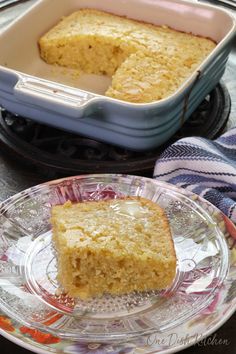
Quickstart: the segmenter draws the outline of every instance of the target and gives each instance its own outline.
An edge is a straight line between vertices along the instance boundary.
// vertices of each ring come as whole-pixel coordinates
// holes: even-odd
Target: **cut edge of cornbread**
[[[100,297],[105,294],[120,295],[136,291],[145,291],[163,289],[171,285],[175,277],[176,269],[176,256],[168,220],[163,209],[153,202],[142,197],[129,197],[122,199],[116,199],[104,201],[90,201],[73,204],[68,201],[65,205],[53,206],[51,220],[53,231],[53,242],[57,253],[58,271],[58,280],[64,291],[71,296],[86,299],[96,296]]]

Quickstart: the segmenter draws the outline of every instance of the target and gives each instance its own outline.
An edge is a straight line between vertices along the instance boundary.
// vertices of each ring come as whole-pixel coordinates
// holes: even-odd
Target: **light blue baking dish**
[[[97,0],[69,0],[65,3],[61,0],[39,0],[21,18],[16,21],[0,35],[1,54],[0,63],[0,103],[8,110],[40,122],[134,150],[147,150],[155,148],[170,139],[188,118],[206,96],[216,85],[223,75],[236,27],[235,20],[228,12],[213,6],[185,1],[165,0],[126,0],[118,4],[113,1],[101,0],[98,4]],[[214,39],[218,44],[212,52],[186,82],[172,95],[165,99],[147,104],[135,104],[121,101],[106,97],[100,93],[88,91],[73,87],[56,77],[52,80],[45,79],[45,71],[49,70],[39,57],[37,42],[38,38],[62,16],[74,11],[80,7],[92,7],[141,20],[158,24],[164,24],[182,31],[189,32]]]

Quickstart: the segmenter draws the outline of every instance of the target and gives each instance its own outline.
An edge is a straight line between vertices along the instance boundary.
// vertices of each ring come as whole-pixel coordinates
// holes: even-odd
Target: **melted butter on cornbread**
[[[168,221],[163,210],[153,202],[139,197],[101,201],[93,201],[73,204],[69,202],[62,206],[53,206],[52,211],[53,240],[57,252],[58,264],[58,279],[63,288],[72,296],[78,296],[85,299],[94,296],[100,296],[105,293],[116,294],[124,294],[135,290],[139,291],[165,288],[171,284],[175,276],[176,266],[176,257]]]
[[[212,40],[174,30],[165,26],[158,26],[129,19],[93,9],[82,9],[64,18],[53,28],[39,39],[39,44],[41,57],[48,63],[81,70],[86,73],[99,74],[112,76],[112,83],[105,94],[110,97],[135,103],[146,103],[156,101],[168,97],[188,78],[214,48],[216,45]]]
[[[123,201],[118,201],[115,203],[110,205],[110,206],[117,214],[128,217],[135,218],[144,217],[151,213],[139,203],[135,200],[127,200],[125,201],[121,200]]]

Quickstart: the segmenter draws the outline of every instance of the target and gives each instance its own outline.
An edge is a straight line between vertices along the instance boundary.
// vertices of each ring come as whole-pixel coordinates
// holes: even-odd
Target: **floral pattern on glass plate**
[[[3,335],[36,352],[51,352],[97,354],[106,353],[150,353],[154,351],[164,353],[172,349],[176,351],[193,344],[220,326],[236,309],[236,228],[219,210],[203,199],[189,192],[164,183],[141,177],[112,175],[91,175],[64,179],[37,186],[16,195],[3,203],[0,208],[0,303],[2,311],[0,318],[0,326]],[[165,209],[171,225],[178,261],[177,275],[172,287],[161,292],[134,293],[118,297],[106,296],[101,299],[94,299],[87,302],[73,299],[59,292],[56,277],[56,262],[51,240],[51,231],[49,219],[51,205],[62,204],[68,200],[77,201],[118,198],[126,195],[139,195],[155,201]]]

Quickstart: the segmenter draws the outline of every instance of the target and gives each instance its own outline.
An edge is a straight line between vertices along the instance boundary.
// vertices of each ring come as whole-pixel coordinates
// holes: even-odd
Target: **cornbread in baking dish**
[[[140,197],[129,197],[122,199],[116,199],[104,201],[93,201],[74,203],[68,202],[63,205],[53,206],[51,219],[53,230],[53,240],[57,254],[58,268],[58,280],[62,287],[69,295],[85,299],[95,296],[100,296],[106,293],[117,295],[132,292],[166,288],[172,284],[176,271],[176,257],[168,220],[164,212],[158,205],[151,201]]]
[[[86,73],[99,74],[112,76],[112,83],[105,95],[118,99],[136,103],[146,103],[156,101],[171,95],[193,72],[216,45],[212,40],[177,31],[164,26],[158,26],[129,19],[93,9],[81,9],[64,18],[39,40],[40,56],[48,63],[81,70]]]

